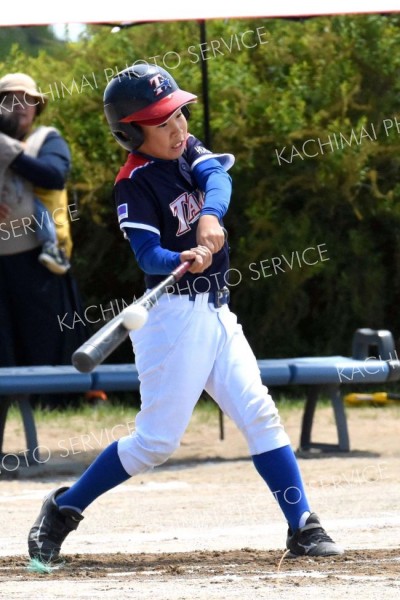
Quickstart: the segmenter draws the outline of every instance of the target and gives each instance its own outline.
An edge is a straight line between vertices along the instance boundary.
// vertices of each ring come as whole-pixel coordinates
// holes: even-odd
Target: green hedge
[[[85,37],[74,43],[59,44],[28,56],[17,43],[0,66],[2,72],[21,70],[30,73],[51,98],[44,118],[59,127],[71,145],[74,163],[69,183],[71,201],[79,204],[79,219],[72,224],[75,244],[74,269],[87,307],[141,294],[142,278],[129,247],[118,230],[111,201],[112,183],[125,155],[107,129],[102,110],[102,93],[111,74],[138,60],[155,61],[169,70],[181,86],[199,95],[199,106],[192,109],[191,132],[203,137],[202,93],[200,59],[202,52],[208,66],[211,115],[212,149],[234,153],[237,161],[231,172],[234,184],[231,207],[226,222],[230,233],[233,305],[259,358],[308,354],[349,353],[353,331],[358,327],[389,328],[397,338],[400,328],[398,305],[400,274],[400,186],[399,182],[400,116],[399,105],[400,19],[398,15],[350,15],[296,20],[274,19],[207,21],[207,45],[200,46],[199,27],[196,22],[156,23],[127,28],[113,35],[107,27],[90,26]]]

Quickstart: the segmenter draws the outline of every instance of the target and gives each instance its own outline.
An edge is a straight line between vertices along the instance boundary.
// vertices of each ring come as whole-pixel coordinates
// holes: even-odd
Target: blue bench
[[[393,382],[400,380],[400,365],[395,348],[392,334],[386,330],[361,329],[356,331],[353,337],[353,357],[338,356],[316,357],[304,357],[277,359],[260,359],[258,363],[263,383],[269,387],[303,386],[307,392],[302,420],[299,449],[305,451],[315,448],[324,451],[334,451],[349,452],[350,445],[347,421],[341,394],[341,385],[361,385]],[[12,401],[18,402],[23,422],[27,447],[26,455],[27,461],[34,461],[34,452],[38,447],[37,435],[34,415],[29,398],[29,394],[72,393],[83,393],[93,390],[102,390],[106,392],[131,391],[139,391],[138,373],[134,364],[108,364],[97,367],[92,373],[80,373],[72,366],[49,366],[0,368],[0,396],[4,397],[0,405],[0,456],[2,451],[7,412]],[[314,442],[311,438],[315,410],[319,399],[329,396],[333,410],[337,432],[338,443]],[[223,416],[220,410],[220,438],[224,438]]]

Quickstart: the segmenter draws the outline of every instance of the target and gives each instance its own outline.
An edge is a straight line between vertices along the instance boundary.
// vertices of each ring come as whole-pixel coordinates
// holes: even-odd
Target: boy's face
[[[179,158],[183,153],[185,149],[185,144],[187,136],[187,121],[180,108],[179,108],[166,123],[156,126],[141,126],[144,136],[144,143],[137,149],[143,153],[158,158],[166,160],[173,160]]]

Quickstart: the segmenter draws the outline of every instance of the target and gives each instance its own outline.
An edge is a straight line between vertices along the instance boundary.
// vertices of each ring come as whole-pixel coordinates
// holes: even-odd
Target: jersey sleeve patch
[[[121,220],[127,218],[128,216],[128,204],[126,203],[122,203],[124,204],[119,205],[117,209],[118,217],[118,221],[121,222]]]

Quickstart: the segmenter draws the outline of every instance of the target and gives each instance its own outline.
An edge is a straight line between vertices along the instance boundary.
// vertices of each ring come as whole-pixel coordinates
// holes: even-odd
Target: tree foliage
[[[110,76],[136,61],[156,62],[171,72],[181,87],[199,95],[199,105],[192,109],[190,129],[202,139],[204,94],[200,60],[203,55],[208,67],[211,115],[212,149],[234,153],[237,161],[231,172],[234,184],[231,207],[226,220],[230,235],[232,266],[231,278],[232,302],[258,357],[349,353],[352,334],[357,327],[388,328],[398,337],[400,326],[397,305],[400,289],[400,160],[399,67],[400,19],[399,15],[370,15],[315,17],[302,21],[270,19],[207,21],[207,44],[201,46],[198,22],[176,22],[141,24],[110,34],[110,28],[92,25],[82,39],[49,50],[45,45],[37,56],[17,44],[0,65],[1,72],[20,70],[30,73],[50,99],[43,118],[61,129],[72,149],[73,167],[69,183],[71,200],[79,203],[79,219],[73,223],[75,272],[87,304],[104,303],[115,297],[129,299],[142,292],[142,277],[126,242],[119,231],[110,198],[114,178],[126,156],[107,130],[102,107],[102,94]]]
[[[50,51],[54,51],[57,46],[61,46],[61,42],[55,36],[50,26],[18,26],[14,27],[3,27],[0,31],[0,60],[6,59],[12,49],[12,47],[16,45],[24,52],[33,56],[37,56],[41,48],[46,48]]]

